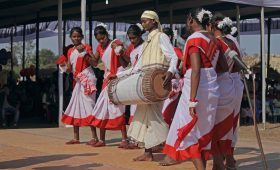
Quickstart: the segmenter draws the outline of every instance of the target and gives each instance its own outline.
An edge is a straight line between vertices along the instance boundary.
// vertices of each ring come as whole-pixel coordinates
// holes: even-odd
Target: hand
[[[196,112],[196,111],[195,107],[189,107],[189,113],[192,117],[195,116]]]
[[[76,49],[77,49],[79,53],[83,52],[85,48],[83,44],[81,44],[77,46]]]
[[[109,74],[107,78],[109,79],[107,80],[112,80],[117,78],[118,77],[114,74],[110,74],[110,76]]]
[[[163,77],[164,81],[163,84],[163,88],[167,90],[171,90],[172,84],[171,82],[173,75],[171,72],[167,71],[164,75]]]
[[[111,44],[111,48],[115,49],[118,45],[116,42],[112,42]]]

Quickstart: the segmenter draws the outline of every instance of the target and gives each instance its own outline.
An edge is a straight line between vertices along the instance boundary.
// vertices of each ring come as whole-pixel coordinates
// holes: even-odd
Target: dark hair
[[[197,22],[198,23],[205,29],[206,29],[206,25],[207,27],[210,23],[211,18],[210,17],[209,15],[205,13],[202,18],[202,21],[200,22],[197,17],[198,13],[202,10],[202,8],[198,8],[196,9],[192,9],[189,14],[188,16],[189,16],[195,19]]]
[[[74,32],[78,32],[82,37],[83,38],[84,37],[82,29],[79,27],[73,27],[70,32],[70,38]]]
[[[102,35],[104,35],[108,36],[108,33],[105,27],[101,26],[97,26],[97,28],[96,26],[94,30],[94,34],[95,38],[98,34]]]
[[[172,37],[173,38],[174,37],[174,33],[172,29],[168,27],[164,28],[163,27],[163,32],[167,35]]]
[[[139,26],[138,26],[135,24],[132,25],[131,24],[127,31],[127,35],[130,34],[132,34],[136,36],[142,36],[142,35],[145,31],[140,29]]]
[[[218,12],[216,12],[212,18],[211,21],[212,25],[216,27],[215,28],[221,31],[226,35],[231,33],[231,27],[227,25],[224,25],[222,29],[218,28],[218,24],[220,20],[221,22],[225,17],[224,15]]]

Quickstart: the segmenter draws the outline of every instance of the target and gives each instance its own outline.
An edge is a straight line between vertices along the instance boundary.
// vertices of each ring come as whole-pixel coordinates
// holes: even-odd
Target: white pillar
[[[62,0],[58,0],[58,46],[59,56],[61,56],[63,52],[63,41],[62,24]],[[60,122],[63,112],[63,75],[58,69],[58,78],[59,98],[59,110],[58,117],[59,127],[61,127],[62,126],[61,121]]]
[[[238,33],[237,40],[240,45],[240,9],[239,5],[236,5],[236,17],[237,31]]]
[[[262,100],[262,117],[264,128],[265,130],[266,116],[266,63],[265,48],[265,29],[264,12],[264,7],[261,7],[261,47],[262,67]]]
[[[84,36],[83,42],[85,43],[86,41],[86,0],[81,0],[81,26]]]

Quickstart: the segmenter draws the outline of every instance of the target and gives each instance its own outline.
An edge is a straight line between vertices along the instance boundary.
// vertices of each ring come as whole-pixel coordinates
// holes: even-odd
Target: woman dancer
[[[94,108],[91,115],[87,118],[92,126],[100,128],[100,140],[96,140],[91,143],[92,146],[97,147],[101,147],[105,146],[105,137],[106,129],[115,130],[121,130],[122,134],[122,141],[119,147],[123,147],[127,145],[127,139],[125,121],[124,113],[125,111],[125,106],[121,105],[115,105],[111,103],[108,96],[107,89],[108,82],[111,78],[115,78],[117,73],[123,70],[123,68],[120,63],[124,61],[121,55],[123,50],[122,44],[119,40],[115,39],[113,41],[109,39],[109,36],[105,25],[98,25],[94,30],[94,35],[96,39],[99,43],[96,52],[94,56],[94,61],[97,63],[100,57],[105,67],[104,82],[103,80],[102,90]]]
[[[196,169],[203,170],[206,168],[206,159],[211,147],[212,134],[215,121],[216,109],[218,103],[219,93],[217,81],[217,75],[215,69],[218,57],[218,49],[214,37],[205,30],[212,16],[211,12],[203,9],[197,9],[192,11],[191,11],[187,18],[187,29],[192,33],[189,37],[186,43],[184,53],[184,67],[186,71],[184,77],[184,84],[181,97],[172,123],[170,129],[163,152],[167,155],[164,160],[160,165],[171,165],[181,160],[192,159],[194,165]]]
[[[92,110],[95,105],[96,86],[96,78],[92,69],[91,68],[90,63],[92,63],[92,50],[90,46],[82,43],[83,35],[81,27],[73,27],[70,32],[70,37],[74,46],[70,48],[67,53],[67,57],[62,57],[59,63],[60,67],[63,72],[69,71],[73,71],[74,81],[73,83],[74,87],[73,92],[69,104],[64,113],[62,117],[61,121],[66,124],[73,125],[74,133],[74,139],[71,140],[65,143],[67,144],[80,144],[79,137],[79,126],[90,126],[87,120],[87,116],[91,113]],[[94,128],[91,125],[92,137],[94,140],[96,137],[96,132]]]

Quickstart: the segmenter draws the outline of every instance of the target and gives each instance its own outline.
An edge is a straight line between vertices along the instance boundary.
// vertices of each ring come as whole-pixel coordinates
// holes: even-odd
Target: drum
[[[111,102],[118,105],[120,104],[124,105],[139,104],[149,104],[154,103],[165,100],[168,97],[169,91],[163,88],[163,77],[167,69],[151,68],[152,69],[147,68],[147,69],[141,71],[133,74],[112,80],[108,85],[108,92],[109,98]]]

